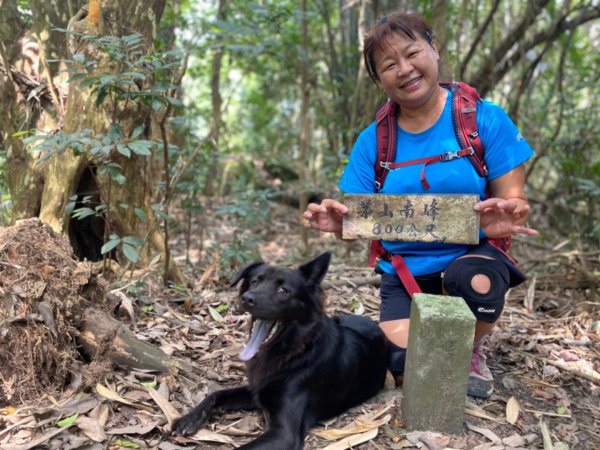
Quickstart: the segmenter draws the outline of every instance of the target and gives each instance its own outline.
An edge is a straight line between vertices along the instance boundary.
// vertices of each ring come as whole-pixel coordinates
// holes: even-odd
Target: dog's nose
[[[251,306],[252,305],[254,304],[255,298],[254,300],[254,295],[250,292],[245,292],[242,296],[242,298],[243,302]]]

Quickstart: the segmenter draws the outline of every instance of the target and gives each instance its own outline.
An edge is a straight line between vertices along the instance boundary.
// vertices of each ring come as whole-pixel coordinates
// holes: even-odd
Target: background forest
[[[600,10],[595,1],[541,1],[520,3],[496,1],[341,1],[269,2],[137,1],[126,7],[117,2],[65,2],[56,7],[46,2],[3,0],[1,21],[2,59],[2,111],[0,115],[0,155],[1,221],[6,225],[19,218],[39,216],[58,230],[70,233],[76,247],[85,247],[74,234],[86,219],[103,214],[107,229],[95,226],[97,241],[78,251],[94,260],[100,257],[97,247],[111,240],[133,258],[156,226],[138,222],[165,219],[170,207],[182,215],[169,217],[169,226],[187,229],[214,200],[226,204],[232,219],[249,222],[236,227],[237,249],[229,248],[243,258],[260,239],[247,225],[267,216],[269,202],[278,198],[302,206],[308,199],[336,193],[336,183],[357,133],[372,120],[377,106],[385,100],[365,75],[360,52],[363,33],[379,16],[396,9],[420,11],[431,21],[442,56],[443,78],[466,81],[507,110],[537,153],[528,166],[528,191],[534,211],[530,221],[552,243],[567,238],[575,245],[598,247],[600,237],[598,202],[600,183],[598,80],[600,25]],[[119,13],[153,10],[152,14],[123,18]],[[65,158],[83,155],[70,171]],[[194,232],[202,235],[203,222],[194,222]],[[115,240],[131,235],[132,247]],[[65,217],[76,209],[77,224]],[[101,198],[93,197],[100,184]]]
[[[394,10],[418,11],[433,25],[443,78],[465,81],[507,111],[537,153],[527,164],[527,192],[532,208],[528,225],[541,231],[540,237],[515,240],[514,251],[531,278],[527,287],[511,294],[512,310],[489,345],[498,356],[494,376],[518,369],[529,381],[496,383],[500,396],[475,414],[482,421],[453,448],[476,448],[482,427],[503,439],[516,429],[526,447],[528,432],[544,435],[544,448],[559,440],[579,449],[600,443],[598,351],[600,264],[600,5],[598,0],[535,0],[524,2],[493,0],[275,0],[67,0],[0,0],[0,300],[0,343],[9,342],[0,356],[0,369],[16,367],[15,372],[0,372],[0,449],[41,440],[42,426],[23,437],[5,405],[29,401],[73,383],[73,371],[64,360],[48,362],[48,355],[62,355],[73,327],[95,334],[94,324],[113,321],[71,299],[71,295],[121,311],[119,321],[130,322],[140,340],[158,345],[170,357],[158,356],[161,371],[174,354],[203,362],[192,371],[180,370],[202,386],[238,382],[244,373],[228,352],[244,339],[226,283],[233,270],[257,257],[283,264],[296,263],[325,250],[334,251],[333,282],[353,278],[330,296],[330,309],[377,315],[377,286],[367,266],[366,242],[341,243],[330,236],[311,234],[302,227],[301,213],[308,202],[339,195],[336,186],[357,134],[373,120],[377,107],[386,100],[366,75],[361,56],[363,34],[383,15]],[[37,332],[17,330],[19,313],[36,308],[39,299],[52,305],[58,329],[75,317],[64,333],[54,333],[46,320]],[[515,429],[488,417],[515,396],[531,409]],[[97,389],[97,394],[120,404],[102,424],[116,428],[132,421],[120,399]],[[29,391],[15,392],[17,373],[37,376],[38,386]],[[190,407],[192,395],[182,387],[171,397],[180,412]],[[566,349],[569,340],[569,363],[585,362],[585,370],[549,360]],[[155,428],[143,429],[148,448],[184,448],[151,446],[161,439]],[[377,448],[403,448],[392,437],[379,434]],[[538,412],[547,409],[553,435],[546,439]],[[171,411],[153,397],[167,418],[157,426],[165,433],[173,418]],[[107,373],[97,366],[81,382],[91,385]],[[111,378],[123,396],[132,392],[131,381]],[[56,350],[29,351],[41,342],[57,344]],[[311,435],[306,448],[321,448],[322,441]],[[76,255],[59,262],[52,258],[72,252]],[[183,312],[194,325],[180,325]],[[2,359],[27,354],[28,361]],[[113,440],[100,434],[95,443]],[[50,448],[67,448],[62,440]]]

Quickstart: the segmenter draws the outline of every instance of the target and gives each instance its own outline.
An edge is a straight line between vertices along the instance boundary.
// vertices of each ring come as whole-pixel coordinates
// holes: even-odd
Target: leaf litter
[[[169,437],[170,425],[211,391],[244,383],[244,366],[237,357],[247,337],[247,318],[236,311],[235,294],[219,274],[217,251],[204,250],[203,262],[192,263],[187,269],[196,284],[180,291],[162,289],[157,282],[150,287],[151,296],[119,294],[120,319],[128,323],[137,338],[161,349],[165,353],[197,363],[199,384],[174,373],[159,374],[122,367],[110,367],[80,356],[74,345],[81,308],[106,302],[108,285],[89,264],[76,261],[66,240],[34,219],[24,224],[0,230],[0,294],[4,302],[0,311],[0,340],[11,352],[2,351],[0,406],[0,449],[107,449],[138,448],[168,450],[189,449],[232,449],[255,438],[265,430],[265,419],[261,413],[232,412],[213,417],[191,438]],[[518,241],[514,248],[531,281],[511,291],[503,317],[488,341],[489,364],[495,379],[495,392],[489,400],[466,400],[464,429],[458,437],[429,432],[407,432],[400,413],[401,390],[391,388],[391,379],[379,396],[313,429],[305,443],[305,449],[555,449],[600,449],[600,345],[597,283],[590,282],[589,274],[598,273],[600,253],[538,247]],[[359,313],[378,318],[378,278],[361,262],[366,261],[366,243],[341,243],[328,236],[311,236],[315,255],[319,247],[335,254],[326,282],[328,313]],[[282,214],[279,234],[262,230],[265,243],[260,249],[263,259],[275,264],[288,264],[303,260],[288,249],[301,249],[300,238],[289,223],[293,209]],[[34,340],[22,343],[28,332]],[[59,362],[47,362],[58,353]],[[222,225],[214,218],[216,230]],[[585,267],[583,276],[576,268]]]

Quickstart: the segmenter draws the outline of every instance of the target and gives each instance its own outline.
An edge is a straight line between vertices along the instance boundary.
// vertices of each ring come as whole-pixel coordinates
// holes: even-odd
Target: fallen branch
[[[561,361],[555,360],[551,360],[543,358],[542,360],[546,363],[568,372],[580,378],[582,378],[592,382],[600,386],[600,373],[596,372],[595,370],[582,367],[575,367],[571,364]]]
[[[182,375],[191,380],[199,382],[202,378],[202,371],[197,365],[190,361],[169,356],[156,347],[137,339],[128,327],[105,312],[95,308],[89,308],[85,311],[83,324],[79,338],[84,352],[93,359],[100,357],[105,357],[115,364],[131,368],[161,373],[176,373]]]

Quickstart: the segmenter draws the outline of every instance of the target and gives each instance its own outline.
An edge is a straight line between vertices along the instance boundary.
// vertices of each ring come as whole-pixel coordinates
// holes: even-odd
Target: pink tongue
[[[239,356],[242,361],[247,361],[254,357],[267,336],[269,331],[273,325],[273,321],[264,321],[257,318],[254,323],[250,338],[249,339]]]

